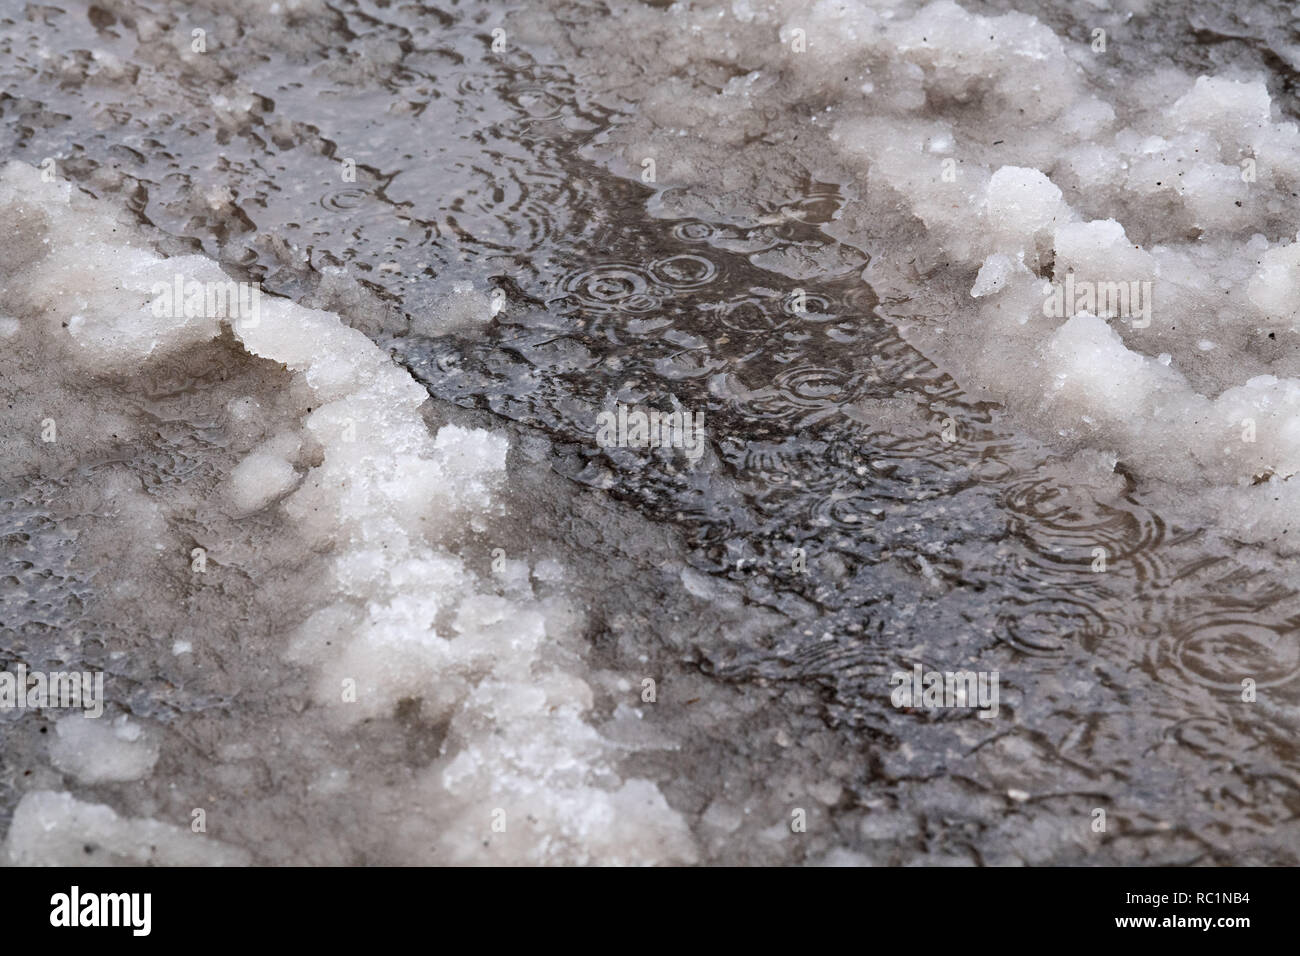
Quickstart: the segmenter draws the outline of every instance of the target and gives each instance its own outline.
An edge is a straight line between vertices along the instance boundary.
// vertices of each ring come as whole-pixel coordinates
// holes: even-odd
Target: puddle
[[[744,222],[671,217],[672,197],[585,159],[584,148],[634,107],[584,86],[541,47],[492,52],[492,30],[508,23],[489,4],[403,5],[364,1],[303,13],[301,26],[266,30],[238,4],[125,2],[32,6],[8,15],[0,45],[0,136],[4,157],[38,165],[49,156],[77,187],[125,206],[170,237],[167,253],[203,252],[273,294],[338,309],[406,368],[437,400],[513,430],[577,496],[597,496],[603,514],[634,516],[594,541],[586,525],[554,514],[544,534],[589,575],[574,586],[591,617],[593,654],[612,669],[644,659],[692,678],[727,718],[693,718],[685,701],[644,709],[643,722],[672,739],[672,748],[626,756],[688,821],[708,862],[817,861],[837,852],[856,862],[1296,863],[1300,801],[1300,609],[1288,575],[1155,505],[1139,477],[1056,456],[993,404],[976,400],[897,333],[898,303],[879,302],[861,277],[874,251],[844,246],[822,228],[838,218],[844,185],[810,181]],[[92,582],[65,570],[76,547],[42,509],[51,479],[15,476],[5,483],[0,603],[5,657],[30,656],[68,627],[97,627]],[[889,676],[914,667],[1000,673],[999,718],[891,706]],[[709,449],[696,464],[675,449],[599,448],[596,415],[618,405],[702,413]],[[431,338],[412,333],[409,320],[438,310],[456,282],[506,293],[506,308],[480,330]],[[700,603],[696,619],[667,620],[686,598],[619,577],[629,566],[614,554],[642,550]],[[332,304],[331,269],[361,280],[371,297],[360,314]],[[193,429],[182,423],[157,446],[183,475]],[[772,835],[811,799],[820,833]],[[210,54],[181,53],[191,24],[207,24]],[[140,793],[125,786],[100,796],[132,814]],[[650,526],[664,533],[650,544],[619,537]],[[1242,706],[1242,677],[1254,678],[1260,701]],[[1111,820],[1104,835],[1089,826],[1099,806]],[[344,161],[355,162],[355,183],[341,180]],[[155,676],[121,662],[133,681]],[[5,788],[8,813],[23,788]]]

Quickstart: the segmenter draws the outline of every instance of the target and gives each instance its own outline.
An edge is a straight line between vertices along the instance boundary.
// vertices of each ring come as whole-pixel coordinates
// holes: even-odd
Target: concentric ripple
[[[358,187],[350,187],[335,190],[324,195],[318,202],[321,207],[332,212],[348,212],[358,208],[373,198],[369,190]]]
[[[682,290],[699,288],[714,280],[718,274],[718,269],[714,262],[702,256],[691,254],[679,254],[657,260],[650,265],[650,273],[662,283],[676,289]]]
[[[568,275],[561,283],[561,287],[587,309],[606,311],[649,312],[659,307],[662,301],[662,294],[653,277],[639,265],[631,263],[605,263],[594,267],[580,269]]]
[[[1050,569],[1080,572],[1122,570],[1130,568],[1142,582],[1159,580],[1167,575],[1159,549],[1165,538],[1165,524],[1158,515],[1126,499],[1121,499],[1115,504],[1099,502],[1087,487],[1066,486],[1047,478],[1033,478],[1015,484],[1008,489],[1003,499],[1008,511],[1018,519],[1013,521],[1014,530],[1026,539],[1042,566]]]
[[[1257,689],[1281,687],[1300,678],[1300,629],[1289,623],[1270,624],[1244,617],[1209,615],[1177,623],[1148,647],[1148,660],[1164,682],[1184,681],[1210,690],[1241,693],[1244,679],[1253,680]]]
[[[699,220],[686,220],[677,223],[672,230],[673,237],[681,241],[691,243],[702,243],[710,241],[717,233],[716,228],[710,224]]]
[[[1024,596],[1016,595],[1002,602],[1007,609],[997,616],[997,639],[1025,654],[1044,657],[1060,657],[1090,652],[1115,634],[1115,625],[1090,602],[1061,595],[1041,596]]]

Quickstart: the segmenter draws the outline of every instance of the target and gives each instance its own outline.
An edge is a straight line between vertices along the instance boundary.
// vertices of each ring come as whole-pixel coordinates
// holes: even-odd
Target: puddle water
[[[675,751],[629,757],[700,830],[710,828],[707,794],[738,764],[755,779],[778,774],[780,751],[819,741],[827,756],[800,758],[835,789],[825,803],[835,845],[878,862],[1297,862],[1300,804],[1300,603],[1280,569],[1242,558],[1175,515],[1153,511],[1139,475],[1105,475],[1060,459],[905,343],[861,275],[874,250],[848,248],[822,232],[842,204],[841,185],[813,181],[748,223],[664,218],[665,196],[587,160],[583,149],[634,105],[592,92],[539,48],[490,49],[503,15],[488,4],[338,3],[271,31],[238,4],[125,1],[34,5],[6,13],[0,43],[0,136],[4,157],[38,165],[49,156],[77,187],[125,205],[168,236],[167,253],[203,252],[270,293],[303,301],[322,294],[335,267],[362,281],[384,307],[349,316],[439,399],[546,440],[548,467],[572,484],[668,529],[683,588],[736,601],[771,624],[750,633],[702,615],[689,648],[665,645],[644,592],[612,576],[583,583],[583,596],[614,629],[620,600],[642,627],[617,639],[730,688],[764,694],[797,731],[773,755],[770,739],[717,739],[652,713],[678,739]],[[44,483],[16,479],[4,498],[0,606],[7,657],[93,612],[93,596],[65,568],[71,543],[41,509]],[[999,718],[891,706],[889,675],[915,666],[1000,673]],[[616,405],[702,413],[709,448],[696,464],[672,449],[601,448],[594,439],[597,414]],[[507,307],[481,330],[432,338],[412,333],[409,321],[437,309],[458,281],[506,292]],[[210,53],[183,53],[191,24],[208,29]],[[600,565],[600,552],[575,529],[566,547]],[[776,857],[809,861],[815,854],[787,840]],[[719,837],[706,858],[747,859]],[[1243,707],[1242,677],[1255,679],[1260,700]],[[1090,830],[1096,807],[1110,815],[1108,834]],[[344,161],[355,162],[355,183],[340,178]],[[773,786],[771,820],[784,819]]]

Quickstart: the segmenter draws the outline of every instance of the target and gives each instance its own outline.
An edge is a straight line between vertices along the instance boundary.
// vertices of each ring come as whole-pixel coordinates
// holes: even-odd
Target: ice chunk
[[[55,737],[50,744],[50,757],[55,766],[83,783],[95,783],[138,779],[151,771],[159,756],[155,735],[124,714],[114,719],[85,717],[79,713],[61,718],[55,725]]]
[[[96,865],[231,866],[249,865],[251,858],[247,852],[194,833],[187,827],[149,819],[122,818],[107,805],[81,802],[68,793],[33,790],[19,801],[4,844],[12,866],[75,866]]]

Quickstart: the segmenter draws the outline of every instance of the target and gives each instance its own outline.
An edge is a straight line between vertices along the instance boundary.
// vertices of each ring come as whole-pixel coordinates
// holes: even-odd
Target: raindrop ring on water
[[[650,276],[635,265],[611,263],[592,268],[577,271],[569,275],[562,284],[565,291],[577,297],[581,302],[590,307],[645,312],[658,307],[660,301],[655,292],[655,286]]]
[[[1217,690],[1240,692],[1244,678],[1251,678],[1259,688],[1283,686],[1300,677],[1300,641],[1294,631],[1285,632],[1255,621],[1227,619],[1211,621],[1199,626],[1180,626],[1150,646],[1149,653],[1158,670],[1164,673],[1169,667],[1178,675],[1201,687]]]
[[[677,240],[694,243],[706,242],[716,235],[716,230],[710,224],[700,221],[685,221],[673,226],[672,234]]]
[[[666,285],[678,289],[698,288],[711,282],[718,274],[717,266],[707,258],[690,254],[679,254],[653,262],[650,271],[653,276]]]

